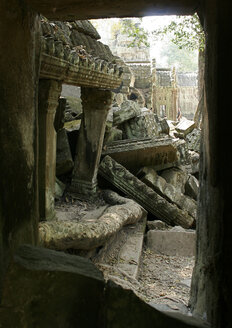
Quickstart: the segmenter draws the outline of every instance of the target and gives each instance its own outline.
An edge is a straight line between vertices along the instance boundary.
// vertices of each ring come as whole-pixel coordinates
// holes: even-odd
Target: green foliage
[[[166,26],[162,28],[152,32],[153,37],[157,39],[161,39],[168,35],[171,35],[171,41],[181,49],[187,49],[192,50],[196,49],[204,51],[205,41],[205,37],[204,32],[200,23],[198,15],[196,13],[192,16],[178,16],[177,20],[173,20]]]
[[[167,58],[167,63],[169,67],[175,66],[178,70],[178,71],[187,72],[197,71],[198,69],[198,54],[197,50],[181,49],[175,44],[171,42],[165,44],[160,53],[161,55],[162,56]]]
[[[139,23],[135,23],[132,19],[123,19],[122,22],[121,31],[119,31],[123,34],[126,34],[131,40],[131,41],[128,46],[131,47],[137,47],[141,48],[143,47],[148,48],[150,45],[148,39],[148,33],[141,27]]]

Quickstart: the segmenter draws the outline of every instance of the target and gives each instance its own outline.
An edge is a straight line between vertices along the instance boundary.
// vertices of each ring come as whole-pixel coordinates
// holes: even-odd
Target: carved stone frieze
[[[170,225],[179,225],[184,228],[188,228],[192,227],[195,223],[194,218],[187,213],[187,211],[179,209],[175,204],[169,203],[166,199],[162,197],[152,189],[145,184],[109,156],[105,156],[101,163],[99,167],[99,174],[104,178],[129,197],[133,199],[137,202],[158,219],[163,221]]]

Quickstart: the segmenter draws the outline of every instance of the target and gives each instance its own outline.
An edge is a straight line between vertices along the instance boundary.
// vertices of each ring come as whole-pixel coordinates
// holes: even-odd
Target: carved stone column
[[[39,190],[40,220],[51,220],[54,216],[54,197],[55,183],[56,161],[56,132],[54,126],[54,119],[62,86],[61,82],[53,80],[39,80]]]
[[[85,88],[81,87],[81,95],[83,111],[83,116],[79,136],[77,143],[77,151],[75,161],[71,186],[71,190],[83,197],[95,194],[97,189],[97,172],[101,154],[106,122],[107,114],[112,102],[112,92],[110,91],[91,88]]]
[[[152,111],[157,114],[159,114],[157,109],[156,98],[156,60],[154,59],[152,59],[152,93],[151,97]]]
[[[171,104],[170,113],[168,113],[168,119],[174,120],[175,121],[177,117],[177,112],[178,94],[176,78],[176,71],[175,67],[173,67],[172,74],[172,97]]]

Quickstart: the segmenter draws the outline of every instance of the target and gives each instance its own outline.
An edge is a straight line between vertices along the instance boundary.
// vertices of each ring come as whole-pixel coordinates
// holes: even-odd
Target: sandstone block
[[[195,123],[196,122],[185,119],[182,119],[178,124],[176,127],[176,131],[175,136],[183,138],[185,138],[187,134],[191,132],[194,128],[195,127]]]
[[[194,218],[188,215],[187,211],[181,210],[174,204],[169,203],[164,197],[162,197],[156,192],[141,181],[128,171],[121,165],[115,161],[109,156],[105,156],[101,163],[99,167],[99,174],[108,181],[125,194],[136,201],[148,211],[153,214],[156,218],[161,220],[170,225],[180,225],[186,228],[190,228],[194,223]]]
[[[160,230],[150,230],[147,234],[147,246],[154,251],[165,255],[176,256],[195,256],[195,241],[196,237],[194,231],[174,231],[170,230],[166,231]]]
[[[115,141],[104,149],[103,148],[102,156],[109,155],[119,163],[123,165],[125,168],[136,174],[141,167],[148,166],[152,166],[155,170],[159,170],[172,167],[176,164],[177,160],[177,151],[171,138],[163,138],[159,137],[157,138],[142,138],[134,140],[127,140]]]
[[[4,312],[0,314],[2,327],[16,327],[20,328],[27,327],[55,327],[59,328],[66,327],[98,327],[99,311],[104,288],[104,280],[101,272],[88,260],[84,258],[33,246],[25,245],[19,248],[9,269],[3,293],[2,304]]]
[[[175,168],[170,168],[172,169],[169,169],[162,171],[161,176],[162,177],[166,180],[166,182],[174,186],[176,190],[177,190],[182,193],[186,192],[185,191],[185,184],[188,178],[188,177],[187,173],[179,169]]]
[[[166,180],[162,177],[158,175],[154,169],[148,167],[144,167],[140,172],[140,174],[146,174],[140,179],[154,190],[160,195],[165,198],[172,203],[176,204],[178,207],[182,209],[187,211],[189,215],[193,216],[195,219],[196,215],[197,205],[195,201],[182,193],[181,190],[184,189],[184,185],[177,188],[171,184],[166,182]]]
[[[123,102],[121,106],[121,110],[115,111],[114,111],[113,115],[113,119],[114,125],[117,125],[122,123],[126,121],[139,115],[141,110],[140,111],[140,107],[136,102],[128,100],[124,102]]]
[[[199,189],[199,182],[193,175],[189,175],[185,185],[185,194],[194,199],[197,200]]]

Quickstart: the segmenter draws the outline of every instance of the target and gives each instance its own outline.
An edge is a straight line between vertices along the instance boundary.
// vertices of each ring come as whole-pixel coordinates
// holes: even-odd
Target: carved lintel
[[[54,80],[61,81],[66,84],[88,87],[93,87],[101,89],[114,89],[118,88],[121,84],[122,78],[119,74],[110,72],[109,70],[104,69],[102,70],[97,68],[91,63],[80,63],[76,64],[76,65],[61,58],[58,58],[45,53],[43,53],[42,56],[40,72],[40,79],[50,79]]]

